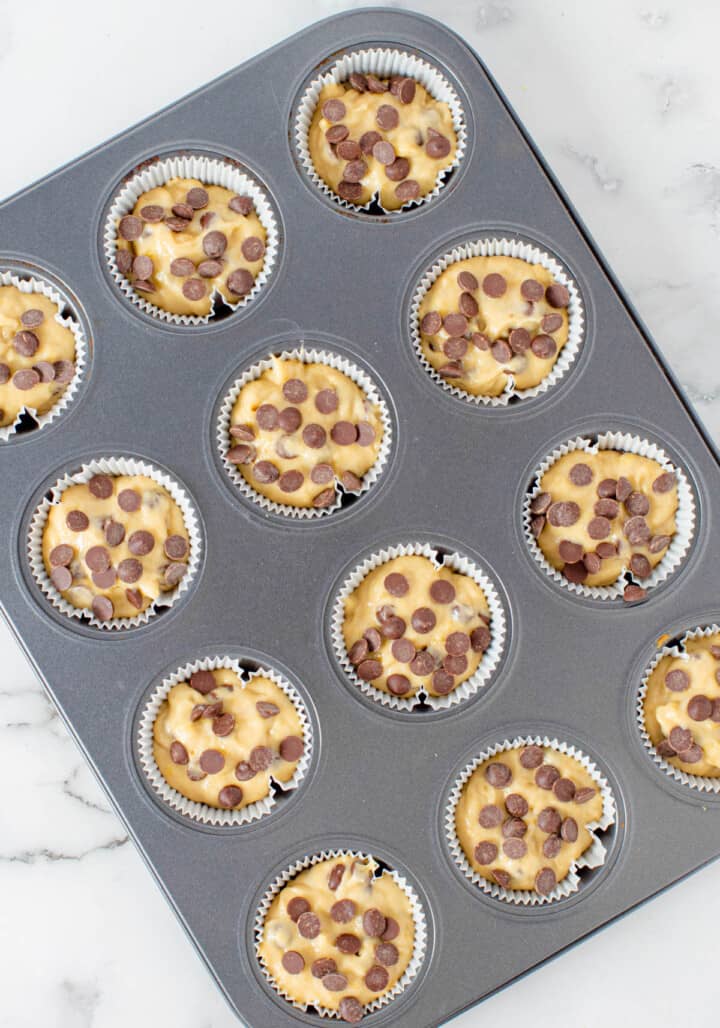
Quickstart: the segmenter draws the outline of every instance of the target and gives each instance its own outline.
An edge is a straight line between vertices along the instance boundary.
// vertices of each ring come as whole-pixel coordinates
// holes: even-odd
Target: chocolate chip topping
[[[535,880],[535,889],[540,895],[547,896],[553,891],[557,884],[556,874],[551,868],[547,867],[538,871]]]
[[[233,785],[222,787],[218,795],[218,802],[221,808],[231,809],[237,806],[242,800],[243,796],[243,792],[240,787]]]
[[[91,608],[94,615],[97,619],[103,621],[111,619],[114,613],[114,608],[112,603],[108,597],[98,595],[93,598]]]
[[[350,899],[344,899],[336,902],[332,905],[330,912],[331,917],[334,922],[345,924],[353,920],[356,913],[356,905],[354,901]]]
[[[14,348],[19,355],[26,357],[33,357],[39,346],[39,340],[37,336],[34,332],[28,330],[24,330],[17,333],[13,339],[13,344]]]
[[[254,284],[254,279],[251,273],[246,268],[240,268],[231,272],[228,277],[226,282],[228,290],[235,295],[242,296],[250,292]]]
[[[322,113],[326,120],[333,122],[340,122],[345,117],[346,111],[345,104],[340,100],[336,98],[332,98],[325,101],[322,107]]]
[[[140,561],[133,558],[126,558],[119,562],[117,569],[117,573],[120,580],[128,584],[132,584],[140,579],[143,573],[143,567]]]
[[[557,346],[552,337],[546,334],[539,334],[533,340],[531,346],[532,351],[539,359],[549,359],[554,356],[557,351]]]
[[[711,718],[713,711],[713,702],[707,697],[703,695],[695,695],[689,702],[687,708],[688,714],[693,721],[703,721]]]
[[[247,196],[236,195],[230,200],[228,205],[231,210],[244,216],[248,216],[253,211],[253,202],[251,198]]]
[[[386,176],[390,181],[400,182],[407,177],[410,171],[410,162],[404,157],[397,157],[391,162],[380,162],[386,164],[385,171]],[[373,150],[373,154],[376,155],[378,144]]]
[[[567,287],[560,283],[553,283],[545,290],[545,296],[550,306],[557,308],[564,308],[568,307],[570,299],[570,295]]]
[[[537,785],[541,788],[547,790],[552,790],[554,783],[560,778],[560,774],[554,766],[547,764],[542,764],[537,770],[534,777]]]
[[[69,529],[74,532],[84,532],[89,526],[89,520],[86,514],[79,510],[76,509],[69,512],[66,517],[66,524]]]
[[[509,784],[512,779],[512,772],[509,766],[499,761],[493,761],[487,765],[484,772],[487,780],[494,788],[503,788]]]
[[[383,104],[378,109],[376,115],[376,120],[381,129],[388,131],[396,128],[399,123],[399,114],[396,108],[389,104]]]
[[[321,923],[318,915],[309,910],[299,915],[297,922],[298,933],[305,938],[312,939],[316,938],[320,934],[321,928]]]
[[[365,977],[365,984],[370,991],[377,992],[381,992],[387,987],[389,980],[389,976],[385,968],[379,965],[375,965],[369,969]]]
[[[505,855],[511,859],[522,859],[525,855],[527,851],[527,845],[522,839],[511,837],[503,842],[503,851]]]
[[[291,950],[283,954],[282,961],[283,968],[290,974],[295,975],[300,973],[304,970],[305,964],[305,960],[299,952]]]
[[[488,829],[496,827],[502,823],[503,819],[503,814],[501,808],[494,804],[486,804],[480,811],[478,818],[479,824],[484,828]]]
[[[489,297],[496,298],[503,296],[507,288],[507,283],[505,277],[495,272],[485,276],[482,283],[483,292]]]
[[[677,692],[685,691],[690,685],[690,678],[687,672],[682,669],[673,669],[666,674],[665,679],[665,685],[670,691]]]
[[[201,755],[199,759],[200,768],[207,774],[214,774],[220,772],[224,767],[225,763],[225,759],[222,753],[215,749],[206,749]]]
[[[339,951],[346,954],[355,955],[360,951],[361,945],[361,940],[355,934],[349,933],[342,933],[335,939],[335,944]]]
[[[623,526],[623,530],[629,542],[633,545],[645,545],[650,539],[651,533],[648,525],[643,516],[633,516],[626,521]]]
[[[655,479],[652,484],[653,491],[657,493],[665,493],[671,491],[676,483],[676,477],[674,473],[670,472],[664,472]]]
[[[144,556],[151,552],[154,547],[155,541],[153,536],[149,531],[143,530],[137,530],[130,535],[128,542],[128,547],[131,553],[136,556]]]
[[[570,527],[578,521],[580,516],[580,507],[573,501],[560,501],[552,504],[549,508],[547,514],[548,520],[553,527]]]
[[[44,313],[40,309],[32,308],[25,311],[21,314],[20,321],[25,328],[33,328],[37,327],[43,323],[45,319]]]
[[[170,752],[171,761],[177,765],[186,765],[189,760],[188,752],[185,746],[179,741],[176,740],[171,743]]]
[[[476,847],[474,851],[474,856],[477,863],[481,865],[486,866],[493,862],[498,856],[498,848],[496,844],[490,841],[481,841]]]
[[[300,759],[304,751],[304,744],[301,738],[293,735],[289,735],[282,740],[279,747],[279,753],[281,758],[287,762],[295,762]]]
[[[559,832],[561,826],[562,820],[561,816],[555,807],[546,807],[538,815],[537,823],[540,830],[548,834],[555,834]]]
[[[138,239],[142,235],[143,229],[143,223],[140,217],[132,215],[126,215],[119,220],[118,231],[120,236],[127,241],[133,241]]]
[[[429,156],[434,159],[442,159],[450,154],[452,147],[450,140],[445,136],[433,130],[429,130],[426,145],[426,151]]]
[[[51,570],[50,578],[54,586],[59,592],[63,592],[71,586],[72,582],[72,575],[66,566],[56,566]]]
[[[311,972],[313,976],[322,979],[326,976],[334,974],[338,968],[334,959],[326,957],[315,960],[311,966]]]
[[[521,766],[528,770],[538,768],[542,765],[544,758],[544,751],[542,747],[535,745],[531,745],[524,748],[521,753],[519,759]]]
[[[394,191],[396,196],[404,203],[418,198],[421,192],[419,184],[415,179],[406,179],[402,182],[400,182]]]
[[[355,997],[347,996],[341,999],[338,1010],[343,1021],[347,1023],[359,1023],[363,1017],[363,1008],[359,1001]]]

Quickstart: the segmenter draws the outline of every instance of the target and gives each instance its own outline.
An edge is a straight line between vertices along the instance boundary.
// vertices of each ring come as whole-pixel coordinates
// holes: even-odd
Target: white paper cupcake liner
[[[205,325],[214,317],[215,303],[220,300],[234,312],[251,302],[265,286],[273,270],[279,252],[279,234],[275,212],[265,192],[253,177],[234,164],[207,155],[191,154],[179,154],[144,165],[124,182],[112,202],[104,227],[104,253],[113,280],[125,298],[144,313],[176,325]],[[199,179],[203,184],[221,186],[238,194],[251,196],[258,217],[266,233],[264,262],[251,291],[232,304],[215,289],[211,297],[211,312],[205,315],[174,314],[151,303],[135,290],[130,282],[119,270],[116,263],[117,227],[120,218],[131,212],[142,194],[175,178]]]
[[[74,399],[86,370],[87,360],[87,344],[82,326],[78,319],[70,316],[63,317],[60,312],[65,308],[72,309],[70,303],[48,282],[35,276],[21,276],[10,271],[0,271],[0,286],[12,285],[25,294],[41,294],[58,306],[58,311],[55,316],[55,321],[72,332],[75,343],[75,373],[62,394],[49,410],[39,415],[36,410],[29,406],[23,406],[14,422],[10,425],[0,428],[0,442],[5,442],[15,434],[22,421],[23,414],[28,414],[36,421],[38,430],[43,428],[65,411]]]
[[[608,782],[594,763],[581,751],[566,742],[544,736],[524,736],[505,741],[488,748],[468,764],[457,778],[450,795],[445,821],[445,834],[452,858],[466,877],[488,895],[513,905],[528,907],[551,903],[576,893],[582,884],[578,871],[583,868],[596,870],[606,862],[607,852],[603,843],[594,833],[607,831],[616,821],[616,804]],[[532,890],[518,890],[506,889],[477,873],[468,861],[456,832],[455,821],[456,809],[464,787],[475,770],[487,759],[512,749],[523,748],[531,745],[547,747],[577,760],[585,769],[597,785],[602,797],[603,809],[600,819],[586,825],[593,839],[589,848],[571,865],[568,873],[547,896],[543,896]]]
[[[677,643],[659,649],[644,673],[637,696],[636,709],[636,720],[642,742],[656,767],[672,779],[701,793],[720,795],[720,778],[710,777],[690,774],[676,767],[659,755],[646,730],[644,704],[650,677],[661,660],[666,656],[690,660],[690,655],[685,652],[684,645],[687,640],[702,638],[706,638],[720,632],[720,626],[712,624],[704,627],[697,627],[686,631]]]
[[[303,1004],[291,998],[278,984],[260,956],[259,949],[263,939],[266,918],[273,900],[284,887],[302,871],[323,861],[334,859],[356,859],[369,861],[372,866],[378,866],[372,855],[358,851],[336,849],[326,850],[309,857],[298,860],[279,875],[265,893],[259,905],[254,924],[255,954],[265,978],[275,992],[297,1009],[306,1013],[310,1005],[321,1017],[340,1019],[339,1011],[313,1004]],[[410,904],[415,927],[414,949],[408,967],[393,988],[378,998],[365,1005],[364,1012],[366,1016],[383,1008],[402,993],[417,975],[424,961],[427,945],[427,927],[424,909],[415,891],[405,877],[394,869],[388,869],[384,872],[390,875],[407,896]]]
[[[335,598],[331,619],[331,637],[335,654],[346,676],[366,696],[394,710],[411,711],[423,702],[434,710],[444,710],[467,700],[488,683],[499,663],[504,649],[507,628],[505,611],[494,583],[475,563],[461,553],[439,554],[433,545],[426,543],[412,543],[395,545],[368,556],[348,574]],[[346,600],[372,570],[392,559],[413,555],[428,557],[437,568],[446,567],[463,574],[475,581],[484,592],[490,611],[491,644],[482,656],[476,672],[445,696],[432,696],[421,688],[413,697],[401,698],[376,688],[359,677],[349,659],[343,633]]]
[[[202,538],[198,518],[191,500],[185,491],[174,479],[151,464],[134,458],[106,457],[83,463],[77,472],[66,472],[52,487],[35,510],[30,523],[27,551],[30,568],[34,578],[43,593],[57,610],[71,618],[81,619],[86,623],[103,630],[116,630],[134,628],[145,624],[162,608],[169,608],[188,590],[199,566],[202,550]],[[44,531],[50,508],[59,502],[65,490],[72,485],[87,483],[95,474],[118,475],[140,475],[149,477],[166,489],[181,510],[189,539],[189,557],[185,574],[176,588],[168,593],[161,593],[156,600],[143,611],[131,618],[114,618],[103,621],[96,618],[89,608],[78,608],[67,602],[54,586],[45,570],[42,547]]]
[[[544,393],[563,377],[576,359],[584,338],[585,319],[582,300],[576,284],[565,267],[557,259],[536,246],[518,239],[492,237],[459,244],[440,258],[425,272],[416,289],[410,308],[410,333],[416,355],[421,365],[431,378],[450,394],[476,404],[497,407],[506,406],[512,398],[529,399]],[[551,273],[555,281],[566,286],[570,295],[568,309],[568,338],[551,370],[545,378],[535,386],[524,390],[516,388],[514,376],[508,373],[505,389],[499,396],[475,395],[453,384],[436,371],[423,352],[420,328],[419,309],[424,297],[441,274],[453,264],[471,257],[504,256],[522,259],[530,264],[540,265]]]
[[[219,826],[239,826],[255,821],[271,813],[278,800],[271,791],[265,798],[240,809],[221,809],[189,799],[167,783],[155,760],[153,744],[153,728],[160,709],[172,688],[180,682],[188,681],[192,674],[200,670],[215,670],[221,668],[236,672],[244,686],[257,676],[268,677],[285,693],[297,712],[301,723],[305,748],[292,777],[286,782],[279,781],[270,774],[271,782],[286,793],[298,788],[307,771],[312,757],[313,739],[312,726],[303,701],[295,687],[278,672],[267,665],[248,673],[235,658],[216,656],[187,663],[165,678],[146,702],[140,720],[137,735],[137,747],[140,763],[150,785],[160,799],[179,814],[206,825]]]
[[[676,515],[676,531],[665,555],[648,577],[641,580],[642,587],[649,590],[666,580],[679,566],[687,554],[694,535],[695,519],[695,498],[689,480],[681,467],[674,464],[659,446],[638,436],[619,432],[608,432],[591,437],[577,437],[556,448],[534,471],[532,491],[525,497],[522,514],[524,536],[531,554],[536,562],[553,581],[562,587],[581,596],[605,600],[622,598],[627,581],[625,577],[629,569],[623,568],[615,582],[607,586],[589,586],[571,582],[546,559],[531,529],[532,514],[530,508],[532,501],[542,490],[540,484],[543,475],[556,461],[569,452],[582,451],[591,454],[601,450],[617,450],[636,454],[653,459],[666,471],[675,473],[677,480],[678,504]]]
[[[229,433],[233,407],[243,387],[274,366],[272,357],[265,358],[249,367],[233,384],[223,401],[218,417],[216,437],[218,448],[223,465],[229,477],[240,493],[266,511],[298,519],[322,518],[342,507],[344,494],[360,497],[371,488],[380,476],[387,462],[392,444],[392,423],[388,408],[377,387],[369,375],[347,359],[335,353],[317,349],[307,349],[302,345],[292,350],[286,350],[276,356],[280,360],[297,360],[307,364],[318,363],[324,364],[348,376],[363,392],[367,400],[379,409],[383,432],[382,440],[376,460],[363,477],[361,487],[357,490],[348,491],[337,481],[335,502],[326,508],[300,507],[271,500],[253,488],[227,456],[232,444]]]
[[[310,83],[300,100],[295,120],[295,136],[298,155],[305,172],[318,189],[342,208],[360,213],[368,211],[374,202],[379,204],[379,196],[375,196],[365,205],[357,205],[341,198],[327,185],[315,169],[309,147],[308,136],[321,91],[325,86],[345,82],[352,72],[370,73],[384,79],[394,76],[414,78],[437,101],[447,103],[450,110],[457,142],[455,159],[451,165],[438,172],[434,188],[424,196],[408,202],[395,211],[380,207],[387,215],[395,215],[406,209],[429,202],[438,195],[446,178],[463,160],[467,143],[467,132],[464,114],[460,100],[454,88],[439,70],[417,56],[397,49],[377,48],[346,53],[335,62],[330,69]]]

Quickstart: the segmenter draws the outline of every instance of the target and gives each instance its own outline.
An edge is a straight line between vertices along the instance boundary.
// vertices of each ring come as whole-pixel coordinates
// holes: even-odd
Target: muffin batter
[[[378,457],[383,431],[379,408],[370,402],[360,387],[345,374],[320,362],[306,363],[298,360],[273,357],[272,367],[242,387],[232,410],[228,457],[255,491],[275,502],[298,507],[326,508],[335,502],[337,483],[341,484],[346,492],[357,492],[362,486],[362,479]]]
[[[534,890],[543,895],[549,894],[567,875],[571,866],[592,845],[593,837],[588,827],[599,821],[603,808],[602,797],[592,777],[576,759],[551,748],[533,745],[499,752],[477,767],[465,785],[457,805],[455,821],[456,832],[466,857],[473,870],[489,881],[511,890]]]
[[[49,299],[40,293],[23,293],[14,285],[0,286],[0,428],[12,425],[25,407],[42,415],[51,409],[60,398],[75,374],[75,339],[71,330],[58,322],[59,307]]]
[[[568,316],[569,292],[565,286],[557,282],[545,267],[517,258],[503,256],[472,257],[453,263],[439,275],[422,300],[419,311],[422,352],[428,362],[448,383],[473,395],[498,396],[507,389],[510,375],[518,391],[537,386],[551,371],[568,339]]]
[[[153,728],[155,761],[168,784],[190,800],[218,808],[243,808],[268,796],[271,788],[270,779],[285,783],[292,778],[304,749],[303,730],[297,710],[285,692],[267,676],[259,675],[244,683],[232,669],[198,670],[188,680],[172,687],[160,708]]]
[[[160,595],[176,588],[186,571],[190,544],[182,512],[166,489],[149,477],[96,474],[87,483],[73,485],[64,490],[59,501],[50,507],[43,535],[43,558],[47,574],[62,597],[75,607],[88,609],[99,620],[133,617],[150,606]]]
[[[326,85],[321,91],[308,135],[309,151],[316,171],[330,189],[342,198],[362,207],[378,196],[383,209],[394,210],[432,192],[441,173],[455,161],[457,141],[450,109],[446,103],[436,100],[415,79],[395,77],[387,80],[354,72],[346,82]]]
[[[415,928],[408,896],[387,871],[378,875],[375,861],[346,856],[322,861],[300,872],[275,897],[268,911],[259,948],[259,957],[277,986],[294,1002],[338,1011],[342,1020],[354,1024],[362,1019],[364,1006],[391,990],[405,973],[413,953]]]
[[[489,607],[482,589],[472,579],[445,566],[436,567],[430,559],[421,555],[408,555],[392,559],[370,571],[345,601],[343,633],[347,653],[357,675],[375,688],[399,697],[413,696],[421,687],[431,696],[446,695],[475,673],[491,640]]]
[[[720,777],[720,651],[720,633],[711,636],[685,640],[682,648],[686,656],[663,656],[649,677],[644,703],[645,724],[648,734],[658,753],[670,764],[688,774],[709,777]]]
[[[208,315],[212,308],[211,296],[218,291],[229,304],[236,304],[251,290],[264,262],[266,233],[249,197],[237,195],[223,187],[204,184],[195,179],[177,178],[140,195],[131,214],[118,219],[117,265],[143,299],[164,310],[179,315]]]
[[[609,585],[617,581],[623,569],[628,569],[641,582],[663,558],[676,530],[675,516],[678,504],[676,474],[667,471],[655,460],[632,453],[602,449],[594,453],[578,450],[564,455],[547,470],[540,481],[540,491],[531,502],[532,530],[546,559],[570,581],[593,586]]]

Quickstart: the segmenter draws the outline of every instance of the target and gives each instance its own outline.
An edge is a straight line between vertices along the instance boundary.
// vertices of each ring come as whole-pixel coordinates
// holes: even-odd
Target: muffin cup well
[[[392,423],[388,408],[377,387],[370,376],[346,358],[328,351],[317,349],[306,349],[304,344],[294,349],[282,351],[276,358],[282,360],[297,360],[307,364],[318,363],[324,364],[348,376],[363,392],[367,399],[379,409],[383,430],[383,436],[377,458],[364,476],[360,489],[350,491],[338,485],[335,502],[326,508],[300,507],[271,500],[253,488],[227,456],[231,443],[229,432],[233,407],[243,387],[258,378],[273,366],[272,358],[268,357],[252,365],[234,382],[224,399],[218,416],[216,437],[218,448],[223,465],[230,479],[244,497],[251,500],[263,510],[297,519],[308,519],[326,516],[339,509],[343,504],[343,496],[347,494],[358,497],[367,492],[379,478],[387,462],[392,444]]]
[[[22,408],[13,424],[0,428],[0,442],[8,441],[17,431],[25,414],[29,414],[36,421],[38,430],[43,428],[65,411],[74,399],[86,370],[88,351],[84,331],[79,321],[71,316],[63,317],[60,312],[69,305],[67,300],[48,282],[36,276],[20,276],[10,271],[0,271],[0,286],[14,285],[22,294],[41,294],[59,307],[54,320],[72,332],[75,342],[75,373],[63,393],[48,411],[39,415],[34,408],[26,407]]]
[[[139,722],[136,743],[140,764],[148,782],[155,794],[174,811],[199,823],[215,826],[239,826],[255,821],[272,813],[277,801],[272,792],[265,798],[238,810],[221,809],[189,799],[168,784],[155,761],[153,743],[153,728],[161,706],[174,686],[189,679],[195,671],[225,669],[234,671],[245,685],[258,675],[269,678],[285,693],[297,712],[302,726],[305,748],[292,777],[285,783],[269,777],[285,794],[298,788],[306,773],[312,759],[313,739],[312,725],[303,701],[295,687],[279,673],[268,665],[247,673],[236,658],[215,656],[188,663],[163,679],[145,703]]]
[[[370,861],[377,867],[376,859],[370,854],[352,850],[332,849],[296,861],[276,878],[265,893],[259,905],[254,924],[255,956],[266,980],[275,992],[297,1009],[307,1012],[309,1005],[298,1003],[279,987],[260,956],[259,948],[263,938],[265,921],[272,902],[281,890],[302,871],[324,861],[334,859],[357,859]],[[403,993],[417,975],[425,957],[427,945],[427,927],[424,909],[415,891],[405,877],[394,869],[386,868],[386,873],[390,875],[407,896],[410,904],[415,927],[414,950],[407,968],[394,987],[385,994],[365,1006],[364,1011],[366,1015],[376,1012]],[[321,1017],[339,1019],[339,1012],[329,1008],[312,1005]]]
[[[202,553],[202,539],[198,517],[187,493],[174,479],[151,464],[134,458],[118,457],[106,457],[83,463],[78,471],[64,474],[50,489],[33,513],[29,529],[27,552],[31,573],[43,593],[56,609],[70,618],[80,619],[96,628],[107,630],[116,630],[134,628],[145,624],[158,612],[158,608],[169,608],[188,591],[198,569]],[[131,618],[114,618],[103,621],[96,618],[88,609],[75,607],[64,599],[55,587],[46,572],[43,557],[43,535],[50,508],[59,502],[64,491],[70,486],[87,483],[95,474],[116,475],[141,475],[149,477],[164,487],[181,510],[189,539],[189,558],[186,572],[177,587],[172,592],[161,593],[155,601],[143,611]]]
[[[713,624],[687,630],[677,643],[659,649],[648,666],[643,676],[637,696],[636,711],[636,721],[642,743],[656,767],[669,777],[682,784],[701,793],[720,796],[720,777],[710,777],[690,774],[676,767],[659,755],[646,729],[644,703],[647,692],[650,676],[662,659],[667,656],[684,658],[686,655],[683,644],[688,640],[708,637],[720,632],[720,626]]]
[[[433,380],[450,394],[476,404],[497,407],[507,406],[511,399],[529,399],[544,393],[562,378],[576,359],[584,339],[585,319],[582,300],[577,286],[567,270],[558,260],[535,245],[518,239],[492,237],[459,244],[436,260],[423,275],[415,291],[410,307],[410,330],[413,347],[421,365]],[[570,295],[568,309],[568,338],[549,374],[534,387],[522,390],[515,387],[514,377],[508,373],[505,391],[498,396],[476,395],[454,385],[435,370],[423,353],[419,320],[419,308],[426,294],[441,274],[455,263],[472,257],[502,256],[522,259],[530,264],[540,265],[551,273],[556,281],[566,286]]]
[[[122,295],[143,313],[175,325],[191,326],[208,324],[214,316],[215,304],[218,299],[234,312],[248,304],[265,288],[277,260],[279,249],[279,232],[276,216],[268,196],[256,180],[238,166],[218,158],[199,154],[178,154],[143,165],[124,181],[113,199],[105,221],[103,236],[104,256],[112,278]],[[215,185],[252,198],[257,215],[266,233],[264,262],[251,291],[232,304],[215,289],[211,297],[211,312],[206,315],[175,314],[158,307],[142,297],[118,268],[116,258],[119,220],[125,215],[131,213],[138,199],[143,193],[163,185],[175,178],[197,179],[207,185]]]
[[[678,505],[676,516],[676,531],[665,555],[647,578],[642,580],[643,588],[651,589],[667,579],[680,565],[687,554],[693,538],[695,525],[695,499],[689,480],[681,467],[674,464],[659,446],[638,436],[619,432],[606,432],[591,438],[579,436],[554,449],[541,463],[533,474],[533,488],[525,497],[522,514],[524,536],[531,555],[540,568],[558,585],[578,595],[589,598],[606,600],[622,598],[628,569],[623,568],[615,583],[607,586],[588,586],[571,582],[547,560],[531,530],[532,514],[530,508],[532,501],[541,491],[540,481],[547,470],[561,457],[568,453],[577,451],[591,454],[601,450],[617,450],[635,454],[653,459],[665,470],[677,475]]]
[[[544,736],[525,736],[515,738],[489,747],[467,765],[459,775],[451,791],[445,821],[445,834],[452,858],[468,880],[480,887],[485,894],[514,905],[528,907],[551,903],[571,895],[579,890],[581,882],[578,872],[581,868],[596,869],[606,863],[607,851],[601,840],[594,835],[595,831],[607,831],[616,821],[616,805],[608,782],[594,763],[581,751],[566,742]],[[519,890],[505,889],[474,871],[466,857],[455,828],[456,809],[464,787],[476,769],[491,757],[516,748],[523,748],[532,744],[553,749],[578,761],[590,775],[599,788],[603,802],[603,810],[599,821],[588,823],[587,827],[593,837],[591,845],[570,867],[569,872],[549,895],[543,896],[533,890]]]
[[[298,106],[294,128],[297,152],[303,168],[310,179],[319,190],[342,208],[359,213],[368,212],[375,203],[386,214],[395,215],[409,208],[427,203],[437,197],[447,176],[460,165],[466,151],[467,135],[465,117],[460,100],[454,88],[438,69],[416,55],[395,49],[376,48],[345,53],[322,75],[312,80],[305,90]],[[377,197],[373,197],[367,204],[360,206],[343,199],[332,190],[315,170],[309,146],[308,135],[322,89],[327,85],[346,82],[352,72],[370,73],[384,79],[395,75],[416,79],[436,101],[448,103],[457,140],[455,160],[452,165],[438,172],[434,188],[424,196],[406,203],[396,210],[382,208]]]
[[[411,711],[423,702],[435,711],[444,710],[467,700],[487,684],[498,665],[503,654],[507,629],[505,612],[497,589],[489,577],[471,560],[460,553],[444,554],[440,559],[436,548],[429,544],[419,542],[392,546],[377,552],[366,558],[347,575],[333,602],[330,628],[333,647],[336,657],[348,679],[366,696],[383,705],[399,711]],[[446,696],[431,696],[421,689],[410,698],[396,697],[361,679],[350,662],[345,644],[343,632],[345,601],[371,571],[393,558],[417,555],[429,558],[436,568],[447,567],[474,580],[484,592],[490,611],[491,644],[483,655],[476,671]]]

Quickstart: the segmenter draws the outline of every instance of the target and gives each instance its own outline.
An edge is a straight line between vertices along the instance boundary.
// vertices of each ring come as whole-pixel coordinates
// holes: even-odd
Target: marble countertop
[[[406,6],[443,18],[478,50],[507,93],[613,266],[712,434],[720,441],[720,352],[710,330],[720,312],[716,248],[720,242],[720,134],[718,126],[720,7],[712,0],[527,0],[415,2]],[[0,1024],[5,1028],[118,1028],[127,1024],[170,1024],[175,1028],[231,1028],[236,1024],[39,686],[9,631],[0,624],[0,751],[3,760],[0,781]],[[312,21],[350,6],[346,0],[281,0],[209,7],[186,0],[139,8],[77,0],[73,4],[0,2],[0,94],[3,98],[4,160],[0,161],[0,197],[4,197]],[[588,1028],[606,1028],[608,1013],[620,1024],[698,1023],[720,999],[720,980],[714,967],[716,928],[720,915],[720,864],[715,864],[452,1023],[459,1028],[532,1019],[534,1028],[571,1024]],[[667,968],[670,954],[674,962],[671,987],[658,985],[657,970]]]

